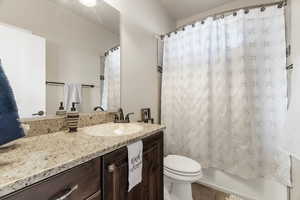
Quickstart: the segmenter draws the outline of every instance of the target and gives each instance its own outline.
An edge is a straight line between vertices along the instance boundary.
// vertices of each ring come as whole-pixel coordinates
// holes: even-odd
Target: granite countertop
[[[37,136],[18,140],[12,145],[4,148],[0,148],[0,197],[4,196],[30,185],[69,169],[110,152],[131,143],[154,134],[164,129],[164,126],[152,124],[144,124],[140,123],[139,125],[143,126],[143,130],[137,133],[131,135],[104,137],[95,137],[83,133],[83,128],[76,133],[59,132],[50,134]]]

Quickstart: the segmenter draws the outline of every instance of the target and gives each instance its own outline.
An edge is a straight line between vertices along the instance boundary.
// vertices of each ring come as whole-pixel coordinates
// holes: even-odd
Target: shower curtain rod
[[[234,15],[238,14],[236,12],[240,10],[244,9],[246,14],[250,12],[248,11],[252,9],[261,8],[262,13],[264,10],[265,12],[266,7],[275,6],[273,5],[278,5],[278,8],[283,8],[281,7],[287,6],[287,0],[282,0],[284,1],[279,1],[271,3],[262,4],[244,7],[237,8],[235,9],[225,10],[225,11],[210,15],[207,16],[193,21],[190,23],[180,26],[174,30],[170,32],[160,35],[161,40],[162,39],[166,36],[170,37],[169,36],[173,33],[175,33],[175,34],[179,31],[184,31],[187,26],[191,25],[193,26],[198,22],[202,21],[203,24],[204,22],[204,20],[210,17],[213,17],[214,19],[223,18],[226,14],[233,13],[233,15]]]

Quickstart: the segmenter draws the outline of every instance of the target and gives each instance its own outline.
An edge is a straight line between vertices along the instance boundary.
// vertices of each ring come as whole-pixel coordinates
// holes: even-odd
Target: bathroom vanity
[[[78,133],[66,133],[65,131],[22,139],[18,141],[15,145],[0,150],[0,200],[62,200],[66,199],[79,200],[147,200],[163,200],[163,126],[150,124],[135,124],[143,128],[134,134],[103,136],[96,137],[87,134],[87,130],[93,130],[104,127],[100,125],[84,128],[80,128]],[[143,181],[128,193],[128,158],[126,145],[136,142],[141,139],[144,145],[143,156]]]

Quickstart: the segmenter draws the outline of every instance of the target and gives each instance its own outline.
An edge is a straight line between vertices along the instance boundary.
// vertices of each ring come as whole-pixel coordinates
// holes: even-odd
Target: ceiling
[[[101,25],[105,27],[110,31],[114,33],[119,35],[120,29],[120,15],[119,11],[109,5],[102,0],[98,0],[97,5],[98,6],[92,7],[87,7],[83,5],[77,0],[50,0],[60,5],[72,10],[75,13],[85,18]]]
[[[234,0],[161,0],[165,8],[171,17],[176,20],[180,20],[197,14],[214,8],[218,6],[220,6],[226,3],[233,1]]]

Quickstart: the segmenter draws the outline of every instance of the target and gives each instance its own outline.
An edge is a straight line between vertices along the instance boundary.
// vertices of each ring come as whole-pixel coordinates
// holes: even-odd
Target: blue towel
[[[6,144],[7,143],[25,136],[24,132],[21,126],[19,119],[18,111],[14,96],[8,80],[5,74],[1,64],[1,59],[0,61],[0,145]]]

